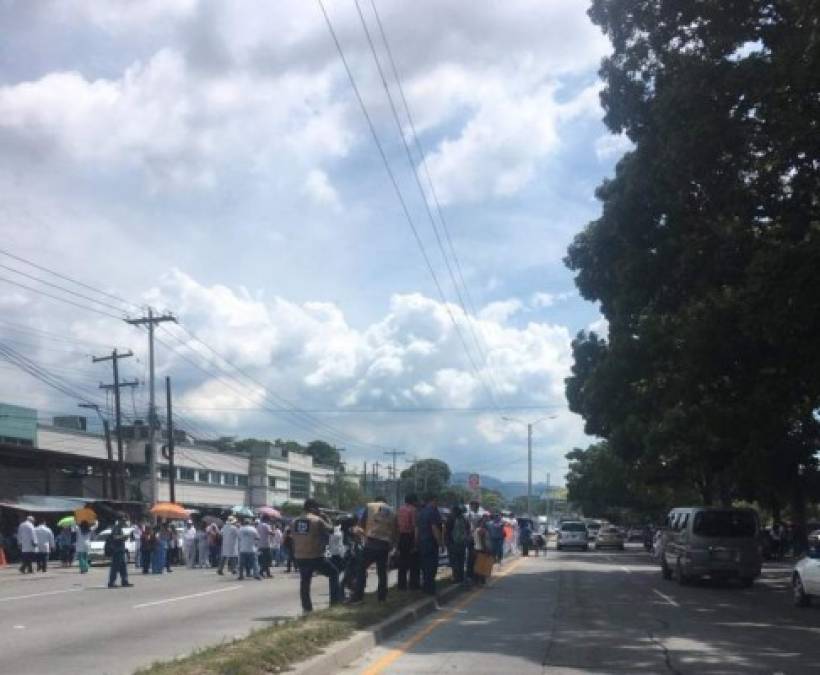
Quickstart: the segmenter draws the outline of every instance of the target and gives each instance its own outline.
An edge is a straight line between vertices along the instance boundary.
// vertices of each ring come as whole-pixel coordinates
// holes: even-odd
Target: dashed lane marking
[[[33,598],[42,597],[60,594],[82,591],[82,588],[74,588],[70,589],[67,589],[51,591],[17,596],[13,596],[0,598],[0,603]]]
[[[238,584],[209,591],[174,597],[161,600],[137,604],[133,606],[133,609],[139,609],[167,604],[211,595],[226,592],[239,590],[242,586]]]
[[[681,607],[676,601],[669,596],[656,589],[652,589],[654,593],[660,597],[664,600],[670,605],[677,608]]]

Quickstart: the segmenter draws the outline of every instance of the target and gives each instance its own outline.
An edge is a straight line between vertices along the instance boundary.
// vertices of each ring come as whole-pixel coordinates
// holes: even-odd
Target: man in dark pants
[[[422,579],[422,589],[425,593],[435,596],[436,592],[435,580],[438,567],[439,550],[443,543],[442,528],[442,519],[437,504],[437,495],[429,494],[425,496],[425,505],[417,515],[417,540],[419,549]]]
[[[319,504],[313,499],[307,499],[304,504],[304,513],[292,523],[293,549],[300,575],[300,597],[303,610],[306,614],[313,610],[310,591],[312,577],[315,572],[329,577],[330,606],[340,603],[343,598],[339,582],[338,570],[324,555],[325,546],[333,529],[332,523],[319,510]]]
[[[400,507],[397,515],[399,539],[398,544],[399,555],[397,589],[405,591],[408,587],[408,571],[409,573],[409,589],[414,590],[420,589],[420,574],[419,559],[416,541],[416,520],[418,500],[417,496],[412,493],[405,496],[405,504]]]
[[[378,582],[377,596],[380,603],[387,599],[387,567],[389,555],[396,541],[397,529],[396,515],[384,497],[376,497],[374,502],[368,503],[365,511],[360,520],[359,526],[364,532],[365,540],[362,563],[357,577],[356,590],[350,602],[355,603],[362,603],[367,573],[370,565],[375,562],[377,566]]]
[[[124,515],[120,513],[111,529],[110,539],[111,543],[112,557],[110,566],[108,588],[115,588],[117,575],[120,576],[122,587],[129,587],[133,585],[128,582],[128,575],[125,554],[125,537],[123,530]]]
[[[485,512],[481,508],[478,500],[471,500],[465,515],[470,526],[471,535],[468,539],[467,552],[466,575],[468,579],[473,580],[473,569],[476,556],[474,536],[482,516]]]

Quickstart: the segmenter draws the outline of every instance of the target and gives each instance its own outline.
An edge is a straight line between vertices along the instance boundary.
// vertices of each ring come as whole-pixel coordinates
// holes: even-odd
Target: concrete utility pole
[[[94,363],[112,360],[113,372],[113,385],[100,384],[100,389],[106,390],[113,389],[115,406],[115,431],[117,443],[117,475],[116,486],[119,499],[124,500],[126,496],[124,459],[121,424],[120,388],[125,387],[131,387],[138,386],[139,382],[135,380],[120,382],[118,363],[120,359],[134,356],[131,351],[121,354],[115,348],[109,356],[91,358]]]
[[[171,503],[175,503],[175,444],[172,406],[171,383],[170,377],[166,376],[166,402],[167,430],[168,438],[167,443],[169,467],[169,495]]]
[[[170,314],[155,316],[152,308],[148,307],[147,316],[136,319],[125,319],[126,323],[133,325],[147,325],[149,337],[149,363],[150,379],[148,420],[149,424],[149,464],[151,495],[151,504],[157,503],[158,489],[156,457],[155,434],[157,423],[155,401],[155,369],[154,346],[154,329],[156,324],[170,321],[177,322],[176,318]]]
[[[406,454],[406,452],[393,450],[391,451],[386,451],[384,454],[392,457],[392,477],[394,481],[395,494],[394,497],[394,505],[397,510],[399,508],[400,494],[399,496],[400,488],[400,482],[398,479],[397,469],[396,464],[398,456],[402,456]]]
[[[108,419],[102,415],[99,405],[95,404],[81,403],[79,407],[92,409],[96,411],[102,423],[106,444],[106,451],[108,464],[103,476],[103,498],[106,499],[110,497],[115,500],[117,500],[115,475],[112,444],[110,429],[110,425]]]
[[[532,516],[531,506],[532,500],[532,432],[535,425],[543,421],[556,418],[556,414],[536,420],[530,423],[527,423],[515,418],[503,416],[502,419],[506,421],[515,422],[526,424],[528,437],[528,477],[527,500],[527,515]]]

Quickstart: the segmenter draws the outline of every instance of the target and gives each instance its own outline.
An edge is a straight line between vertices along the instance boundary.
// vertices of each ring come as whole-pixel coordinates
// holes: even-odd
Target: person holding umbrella
[[[96,520],[91,526],[86,520],[82,520],[76,529],[75,533],[76,537],[75,548],[79,569],[81,574],[86,574],[89,569],[89,561],[88,556],[89,548],[89,544],[92,539],[97,528]]]

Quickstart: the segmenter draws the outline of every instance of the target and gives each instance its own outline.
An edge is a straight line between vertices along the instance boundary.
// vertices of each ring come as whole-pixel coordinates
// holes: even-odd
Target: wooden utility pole
[[[172,408],[171,383],[170,377],[166,376],[166,403],[167,429],[168,439],[167,444],[169,467],[169,495],[171,503],[175,503],[175,470],[174,455],[175,449],[174,430]]]

